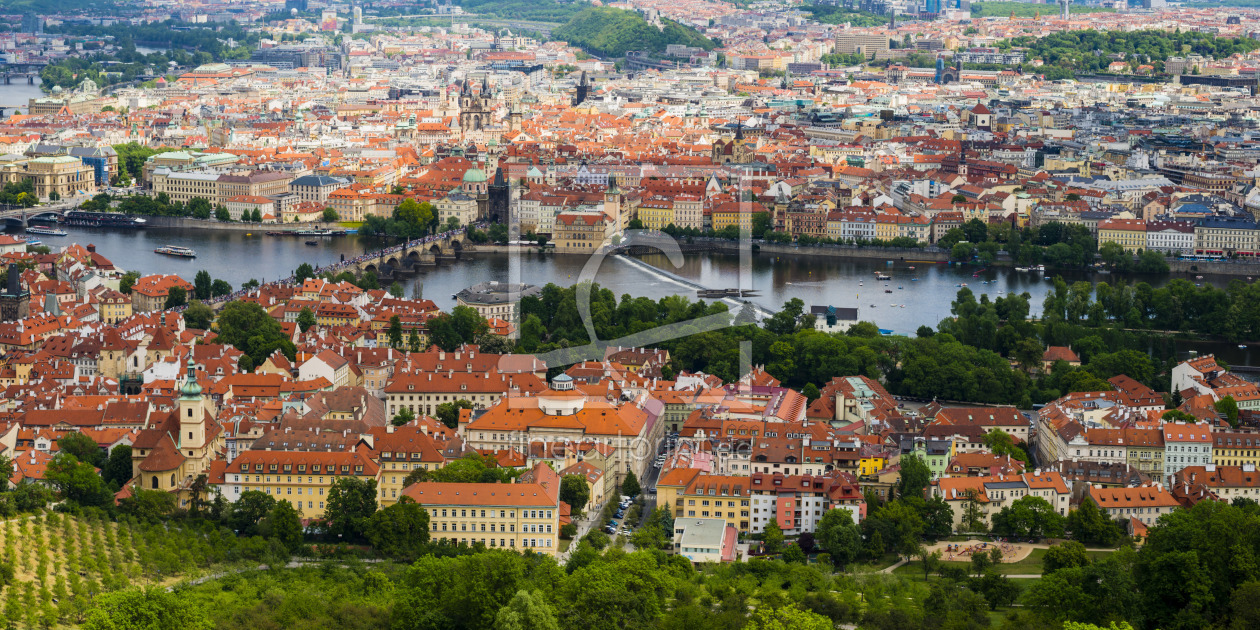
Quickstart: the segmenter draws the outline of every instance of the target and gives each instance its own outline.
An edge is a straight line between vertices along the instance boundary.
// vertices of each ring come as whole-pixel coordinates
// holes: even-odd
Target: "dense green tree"
[[[377,509],[377,485],[375,479],[360,479],[356,477],[340,477],[333,481],[329,489],[324,517],[329,533],[349,542],[364,540],[369,519]]]
[[[133,587],[125,590],[98,595],[95,605],[82,625],[83,630],[168,630],[174,628],[185,630],[207,630],[212,627],[206,612],[190,599],[180,594],[161,587],[142,589]]]
[[[561,482],[559,495],[561,500],[570,506],[575,514],[582,514],[590,497],[590,488],[587,483],[584,475],[570,474],[561,478]]]
[[[1076,541],[1064,541],[1047,549],[1043,562],[1043,574],[1048,575],[1060,569],[1082,567],[1090,565],[1090,559],[1084,545]]]
[[[1065,525],[1072,538],[1083,543],[1107,546],[1114,546],[1119,544],[1124,535],[1123,528],[1117,523],[1109,518],[1104,511],[1099,508],[1092,498],[1087,497],[1081,501],[1078,508],[1068,514]]]
[[[79,431],[65,433],[58,441],[58,450],[63,453],[67,453],[74,456],[80,461],[98,467],[104,466],[107,456],[105,452],[94,439]]]
[[[144,522],[155,523],[161,522],[170,517],[176,507],[177,498],[175,494],[162,490],[153,490],[137,488],[132,491],[131,496],[121,499],[118,506],[120,512]]]
[[[842,572],[852,563],[857,560],[862,548],[862,536],[850,512],[844,509],[831,509],[824,513],[823,517],[816,527],[816,539],[828,553],[834,566]]]
[[[303,262],[298,266],[294,274],[296,283],[301,284],[307,279],[315,277],[314,268],[308,263]]]
[[[420,555],[430,537],[430,514],[408,496],[402,496],[396,503],[373,513],[368,520],[365,533],[368,541],[379,554],[385,557],[405,561],[413,560]]]
[[[304,306],[297,316],[296,322],[301,332],[306,332],[316,324],[316,319],[312,310],[308,307]]]
[[[203,330],[208,330],[214,318],[214,314],[211,308],[200,301],[193,301],[182,313],[185,323],[188,328]]]
[[[1044,498],[1028,495],[1016,500],[992,516],[992,529],[995,534],[1019,538],[1031,537],[1035,538],[1062,537],[1064,528],[1064,517],[1056,512],[1054,508]]]
[[[187,292],[183,287],[177,286],[173,286],[168,289],[168,293],[163,308],[170,309],[184,306],[187,302]]]
[[[784,535],[780,527],[775,519],[770,519],[765,526],[762,536],[762,539],[766,552],[772,554],[778,553],[782,550],[784,542]]]
[[[473,408],[472,403],[463,399],[450,402],[440,403],[435,410],[434,415],[436,418],[450,428],[457,428],[459,419],[460,410]]]
[[[43,509],[54,498],[51,491],[45,486],[38,484],[27,483],[19,485],[11,494],[14,506],[18,511],[27,512]]]
[[[197,272],[194,279],[194,290],[193,294],[196,299],[201,300],[208,300],[211,296],[211,290],[212,278],[208,271],[203,269]]]
[[[233,503],[231,512],[228,516],[228,524],[239,534],[245,536],[251,536],[259,534],[261,525],[274,508],[276,501],[271,495],[255,490],[245,490],[237,500]]]
[[[70,453],[62,452],[52,458],[45,471],[45,479],[50,482],[63,498],[85,507],[98,507],[111,504],[114,498],[92,464],[81,461]]]
[[[296,349],[293,343],[284,333],[279,322],[270,316],[259,304],[252,302],[233,301],[228,303],[220,312],[218,318],[219,340],[223,343],[231,345],[249,356],[253,365],[262,365],[273,352],[279,350],[290,360],[295,360]]]
[[[877,533],[887,549],[900,555],[909,556],[919,547],[924,529],[924,525],[921,515],[912,507],[905,502],[899,500],[887,503],[877,509],[863,521],[862,528],[869,542]]]
[[[520,590],[504,607],[500,608],[495,618],[494,627],[499,630],[561,630],[553,609],[541,591]]]
[[[133,286],[137,280],[141,277],[139,273],[134,271],[128,271],[121,277],[119,284],[119,291],[124,294],[130,294]]]
[[[390,347],[394,349],[398,349],[402,346],[403,340],[403,334],[400,316],[396,315],[390,316],[388,331],[388,338]]]
[[[758,608],[744,628],[748,630],[832,630],[834,623],[826,617],[812,612],[801,610],[794,605],[790,604],[776,609],[765,607]]]
[[[1222,415],[1232,427],[1237,428],[1239,425],[1239,408],[1237,403],[1233,396],[1227,395],[1216,401],[1214,404],[1216,411]]]
[[[632,497],[637,497],[642,491],[642,490],[636,476],[633,471],[627,471],[626,474],[621,483],[621,488],[622,494]]]
[[[900,474],[898,482],[898,497],[915,497],[922,498],[931,480],[931,470],[923,459],[914,455],[901,457]]]
[[[213,210],[212,206],[206,199],[199,197],[195,197],[188,201],[187,207],[189,214],[194,218],[203,220],[211,218]]]
[[[1004,456],[1008,455],[1013,459],[1026,463],[1031,462],[1025,450],[1015,444],[1013,438],[1007,433],[1000,429],[993,429],[983,436],[983,441],[989,449],[992,454],[999,456]]]
[[[277,500],[260,525],[259,530],[261,535],[279,541],[290,554],[296,553],[302,545],[303,537],[303,530],[300,515],[297,509],[288,500]]]
[[[394,426],[402,426],[408,424],[416,419],[415,413],[411,411],[409,407],[404,406],[399,411],[392,419],[391,422]]]

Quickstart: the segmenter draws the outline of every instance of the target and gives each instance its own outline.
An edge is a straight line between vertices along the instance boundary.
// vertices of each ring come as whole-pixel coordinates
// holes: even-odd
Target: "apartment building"
[[[405,408],[418,415],[433,415],[439,405],[460,400],[467,401],[476,409],[487,409],[495,406],[503,397],[515,394],[536,394],[546,390],[546,383],[532,373],[522,374],[501,373],[496,370],[480,373],[451,371],[435,373],[400,372],[384,389],[388,414],[392,417]]]
[[[139,313],[148,312],[163,309],[171,288],[178,287],[184,289],[188,295],[192,294],[194,288],[192,284],[178,276],[157,274],[140,278],[134,283],[131,293],[132,311]]]
[[[372,452],[364,445],[355,450],[338,452],[249,450],[240,454],[217,475],[212,466],[211,483],[217,486],[221,495],[233,503],[246,491],[260,491],[276,499],[290,501],[303,518],[318,518],[323,516],[329,488],[337,478],[346,477],[376,481],[381,468],[372,458]]]
[[[560,478],[549,466],[539,463],[517,483],[452,483],[420,482],[407,487],[401,494],[424,506],[430,516],[430,537],[470,545],[480,543],[489,548],[502,548],[556,555],[562,510],[559,495]]]
[[[279,171],[254,171],[223,174],[213,171],[195,171],[179,172],[166,168],[157,168],[152,173],[153,195],[164,194],[173,202],[187,203],[196,198],[205,199],[213,205],[226,204],[232,197],[265,197],[289,193],[288,185],[292,178],[290,173]]]
[[[968,503],[974,502],[986,527],[991,525],[991,516],[1025,496],[1034,496],[1045,499],[1059,514],[1067,516],[1072,491],[1058,472],[1035,470],[1034,472],[1017,475],[1000,475],[980,477],[946,477],[932,481],[931,496],[943,498],[953,511],[954,530],[960,530]]]
[[[682,468],[665,471],[657,482],[657,506],[670,508],[676,520],[695,517],[722,519],[726,525],[734,527],[741,533],[751,533],[751,482],[749,476],[736,476],[709,474],[693,468]]]
[[[1167,489],[1160,482],[1149,485],[1137,487],[1103,487],[1087,485],[1083,496],[1090,498],[1111,518],[1124,520],[1135,519],[1147,526],[1154,525],[1160,515],[1169,513],[1181,507],[1179,503]]]
[[[1126,252],[1132,253],[1147,248],[1147,223],[1140,219],[1133,219],[1111,218],[1099,222],[1097,227],[1098,231],[1098,241],[1100,245],[1109,242],[1113,242],[1122,246]]]
[[[373,454],[379,466],[378,501],[381,508],[389,507],[397,502],[404,489],[403,482],[415,469],[436,470],[445,465],[446,460],[440,447],[422,426],[413,424],[398,427],[390,426],[371,428],[370,433]]]

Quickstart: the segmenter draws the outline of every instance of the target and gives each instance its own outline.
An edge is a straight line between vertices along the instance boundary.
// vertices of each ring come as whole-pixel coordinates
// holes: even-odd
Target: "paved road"
[[[566,551],[558,553],[556,557],[559,564],[563,564],[567,561],[570,554],[576,547],[579,540],[584,536],[594,527],[600,524],[598,521],[602,512],[605,503],[598,506],[592,506],[588,505],[585,515],[580,519],[574,519],[573,523],[577,524],[578,530]],[[613,500],[617,497],[612,497],[607,500]]]

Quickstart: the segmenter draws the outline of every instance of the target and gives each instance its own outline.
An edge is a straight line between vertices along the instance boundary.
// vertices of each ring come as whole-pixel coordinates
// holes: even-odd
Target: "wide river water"
[[[760,291],[753,301],[773,311],[790,298],[800,298],[808,305],[858,306],[860,317],[900,333],[911,333],[921,324],[935,325],[949,314],[950,304],[963,282],[974,292],[995,298],[1005,294],[1027,292],[1032,295],[1032,315],[1038,315],[1045,293],[1053,287],[1041,274],[1001,268],[989,270],[974,278],[975,268],[929,263],[913,263],[849,260],[809,256],[792,257],[756,254],[752,256],[749,279],[742,285]],[[319,246],[308,246],[302,237],[267,237],[264,228],[250,234],[232,231],[150,229],[129,231],[68,227],[66,237],[39,236],[43,243],[55,248],[74,243],[93,246],[119,267],[144,273],[176,273],[191,280],[201,268],[237,286],[249,279],[270,280],[289,275],[302,261],[321,266],[377,248],[380,243],[356,236],[320,239]],[[444,308],[453,305],[451,295],[479,281],[492,280],[570,285],[579,280],[588,261],[584,256],[524,254],[518,257],[484,252],[467,255],[460,261],[426,269],[404,281],[409,294],[425,296]],[[612,256],[601,263],[593,279],[616,293],[656,298],[676,294],[695,298],[694,291],[646,268]],[[713,289],[740,286],[739,257],[732,254],[687,254],[681,267],[674,268],[663,254],[643,256],[642,261]],[[165,244],[188,246],[199,253],[196,259],[174,258],[154,253],[155,248]],[[1078,275],[1068,280],[1116,281],[1109,275]],[[1141,278],[1157,286],[1167,281],[1168,277]],[[893,276],[891,281],[875,281],[875,271]],[[1228,278],[1207,278],[1204,282],[1225,284]]]

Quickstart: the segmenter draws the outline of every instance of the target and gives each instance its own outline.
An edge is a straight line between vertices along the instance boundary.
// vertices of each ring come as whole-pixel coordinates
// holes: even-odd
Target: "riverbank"
[[[843,260],[891,262],[895,264],[933,263],[942,264],[951,262],[949,252],[935,248],[911,249],[898,248],[822,245],[800,245],[777,243],[753,242],[754,253],[770,257],[814,257]],[[1196,275],[1247,278],[1260,277],[1260,261],[1198,261],[1167,259],[1170,275]],[[679,241],[679,247],[683,253],[696,253],[711,252],[725,254],[738,254],[743,246],[737,241],[714,239],[697,239],[690,243]],[[507,254],[512,251],[511,246],[486,244],[478,246],[480,250]],[[1046,273],[1097,274],[1093,269],[1049,269]],[[523,253],[544,253],[565,254],[534,246],[527,246],[514,250]],[[1006,255],[992,262],[991,267],[1014,268],[1014,262]],[[631,247],[627,252],[632,256],[658,252],[653,249]],[[589,254],[579,254],[585,258]]]
[[[155,228],[174,229],[187,229],[261,233],[278,230],[315,229],[341,229],[340,225],[336,223],[313,222],[301,223],[257,223],[223,222],[211,219],[207,220],[185,217],[159,216],[145,216],[146,226]]]

